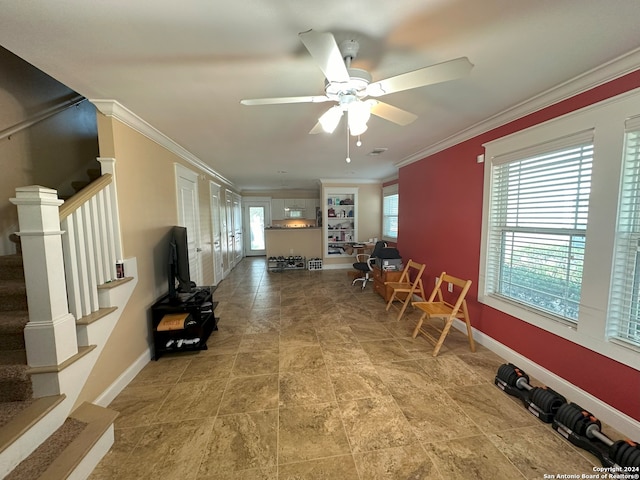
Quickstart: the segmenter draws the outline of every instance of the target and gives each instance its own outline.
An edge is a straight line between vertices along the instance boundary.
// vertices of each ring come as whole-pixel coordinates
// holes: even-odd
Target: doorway
[[[270,224],[270,199],[261,199],[253,198],[249,199],[245,197],[243,202],[244,206],[244,216],[245,221],[244,230],[248,233],[244,236],[248,237],[245,241],[245,256],[262,256],[266,255],[266,250],[265,227]]]
[[[222,206],[220,200],[220,185],[210,181],[211,212],[212,234],[213,265],[214,279],[214,285],[218,285],[223,278],[223,254],[222,250],[223,244],[223,235],[221,217],[220,213]]]
[[[178,214],[178,224],[187,228],[188,250],[189,260],[190,280],[198,285],[202,284],[202,272],[200,238],[200,228],[198,202],[198,175],[179,164],[176,164],[176,183]]]

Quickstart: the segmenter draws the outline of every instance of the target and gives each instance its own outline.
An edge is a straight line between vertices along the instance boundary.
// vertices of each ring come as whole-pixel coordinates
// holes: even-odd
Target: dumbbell
[[[564,404],[566,404],[566,400],[562,395],[547,387],[534,387],[530,385],[528,375],[510,362],[499,367],[495,380],[495,385],[510,395],[520,398],[528,411],[546,423],[551,423],[558,409]]]
[[[601,432],[601,422],[594,416],[575,403],[567,403],[558,409],[552,426],[556,431],[575,445],[588,451],[598,457],[604,467],[640,467],[640,446],[635,442],[628,440],[613,441]]]

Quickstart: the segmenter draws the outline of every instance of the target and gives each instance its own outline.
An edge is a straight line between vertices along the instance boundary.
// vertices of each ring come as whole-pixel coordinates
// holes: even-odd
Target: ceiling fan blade
[[[321,126],[320,122],[317,122],[313,128],[309,131],[309,134],[316,134],[323,133],[324,131],[322,125]]]
[[[408,125],[417,119],[417,115],[386,103],[375,100],[371,100],[371,112],[372,114],[402,126]]]
[[[468,75],[473,67],[467,57],[461,57],[456,59],[429,66],[372,83],[368,85],[367,90],[368,95],[375,97],[406,90],[455,79]]]
[[[329,82],[348,82],[350,78],[342,55],[333,35],[327,32],[318,32],[311,30],[299,34],[300,39],[316,62]]]
[[[331,100],[325,96],[299,96],[297,97],[278,97],[270,98],[248,99],[244,99],[240,101],[241,104],[249,106],[258,105],[286,104],[293,103],[321,103]]]

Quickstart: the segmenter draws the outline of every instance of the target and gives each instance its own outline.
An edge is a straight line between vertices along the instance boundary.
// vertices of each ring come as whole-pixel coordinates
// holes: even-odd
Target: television
[[[169,296],[170,300],[177,300],[184,301],[196,291],[194,283],[190,280],[187,228],[179,226],[173,226],[170,236],[169,249],[168,274]]]

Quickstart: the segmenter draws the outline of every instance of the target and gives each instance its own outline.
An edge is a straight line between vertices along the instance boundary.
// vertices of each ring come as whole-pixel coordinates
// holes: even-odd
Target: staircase
[[[0,428],[21,409],[32,403],[33,393],[31,383],[27,370],[26,349],[24,339],[24,329],[28,321],[26,289],[21,255],[0,256]]]
[[[75,405],[84,384],[137,283],[135,259],[128,264],[127,273],[134,273],[131,278],[115,279],[115,258],[121,258],[120,236],[112,159],[101,159],[103,174],[58,208],[61,203],[54,191],[35,186],[18,189],[12,202],[18,206],[23,254],[0,256],[0,480],[86,478],[113,443],[113,423],[117,415],[114,411],[88,403]],[[43,277],[49,281],[47,288],[42,288]]]

